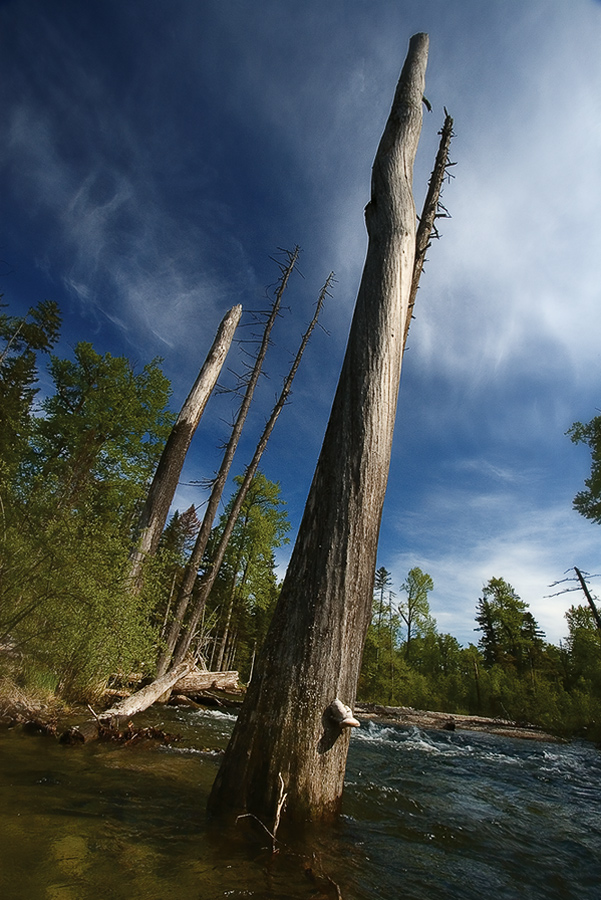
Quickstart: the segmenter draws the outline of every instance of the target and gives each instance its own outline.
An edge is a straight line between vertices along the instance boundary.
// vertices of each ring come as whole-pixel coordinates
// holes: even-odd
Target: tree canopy
[[[166,407],[171,388],[156,359],[137,373],[127,358],[98,355],[88,343],[76,344],[72,358],[49,357],[50,387],[36,405],[37,353],[49,351],[58,339],[59,314],[55,303],[42,303],[21,320],[3,315],[0,379],[3,394],[0,481],[3,515],[3,542],[0,563],[0,640],[9,640],[37,676],[66,696],[89,695],[103,686],[109,673],[147,666],[153,658],[155,639],[148,602],[129,593],[125,575],[130,544],[132,520],[168,431],[171,416]]]
[[[573,502],[574,509],[583,516],[601,524],[601,416],[594,416],[588,423],[575,422],[567,432],[574,444],[585,444],[591,450],[591,474],[585,481],[585,488],[577,493]]]

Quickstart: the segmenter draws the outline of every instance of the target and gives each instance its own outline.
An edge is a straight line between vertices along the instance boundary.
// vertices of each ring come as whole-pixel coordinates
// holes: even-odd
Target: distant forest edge
[[[89,343],[77,343],[69,360],[52,354],[60,333],[60,312],[54,302],[42,301],[24,317],[10,316],[2,304],[0,317],[0,673],[31,692],[49,692],[70,701],[95,702],[115,676],[154,675],[174,616],[174,604],[201,525],[195,506],[174,513],[163,531],[157,553],[145,562],[141,585],[131,583],[130,564],[141,508],[176,417],[169,411],[170,385],[156,359],[137,372],[127,358],[98,354]],[[366,641],[359,690],[359,700],[449,712],[501,717],[534,724],[554,733],[601,740],[601,634],[591,601],[567,609],[567,637],[558,646],[548,643],[526,604],[502,577],[490,578],[476,604],[475,627],[480,639],[464,648],[451,634],[439,633],[427,600],[433,585],[431,577],[416,566],[395,595],[389,571],[382,565],[375,574],[373,614]],[[288,540],[289,523],[279,486],[256,469],[190,645],[197,658],[211,670],[237,669],[248,682],[279,593],[274,552]],[[598,416],[588,424],[575,423],[567,434],[591,448],[591,476],[574,501],[577,511],[601,523],[601,422]],[[198,571],[199,581],[210,570],[237,493],[233,494],[211,531]],[[45,356],[53,392],[37,400],[38,366]],[[244,477],[233,479],[237,490]]]

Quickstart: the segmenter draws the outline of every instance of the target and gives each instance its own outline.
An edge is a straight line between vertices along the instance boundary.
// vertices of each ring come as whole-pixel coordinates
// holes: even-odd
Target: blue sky
[[[491,576],[508,579],[554,642],[567,633],[562,613],[575,597],[548,598],[549,585],[573,565],[597,573],[601,531],[572,511],[572,499],[589,471],[589,452],[564,436],[572,421],[590,419],[601,407],[601,224],[601,4],[592,0],[458,0],[452,3],[435,0],[204,0],[9,1],[0,3],[0,194],[2,204],[0,289],[16,314],[44,297],[57,300],[64,315],[62,354],[80,340],[91,340],[98,351],[126,354],[140,364],[160,355],[174,388],[173,408],[184,400],[226,308],[240,302],[248,312],[265,307],[265,289],[277,276],[271,257],[280,247],[302,246],[301,273],[292,282],[254,412],[233,469],[243,470],[327,274],[333,269],[338,282],[298,374],[292,401],[279,420],[261,468],[281,486],[295,532],[316,462],[341,364],[366,245],[362,211],[368,199],[371,165],[411,34],[425,30],[431,35],[426,94],[434,110],[426,114],[414,179],[416,203],[421,206],[446,107],[455,119],[454,177],[442,198],[452,215],[429,254],[405,356],[389,485],[382,523],[379,562],[392,572],[396,592],[411,566],[421,566],[435,581],[430,603],[440,629],[474,641],[474,610],[483,585]],[[214,472],[231,410],[224,396],[212,400],[196,438],[177,497],[180,508],[204,500],[198,481]]]

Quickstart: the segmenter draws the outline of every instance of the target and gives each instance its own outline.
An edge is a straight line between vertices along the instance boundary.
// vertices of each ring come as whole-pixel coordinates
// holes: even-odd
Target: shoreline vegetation
[[[531,724],[504,719],[427,710],[422,710],[401,706],[387,706],[374,703],[358,703],[354,711],[359,720],[404,727],[416,727],[428,731],[472,731],[528,740],[556,742],[566,742],[565,738],[559,737]],[[89,718],[91,708],[81,705],[70,706],[49,694],[32,694],[21,689],[11,679],[3,678],[0,682],[0,729],[5,730],[19,725],[34,733],[58,736],[83,718]],[[241,703],[242,689],[238,691],[225,691],[215,688],[198,692],[193,698],[188,695],[178,694],[172,698],[172,704],[196,708],[220,708],[236,709]],[[107,690],[99,707],[109,706],[118,697],[125,697],[127,693]]]

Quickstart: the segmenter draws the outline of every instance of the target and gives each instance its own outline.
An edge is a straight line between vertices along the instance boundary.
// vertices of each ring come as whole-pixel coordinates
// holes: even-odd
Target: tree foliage
[[[43,301],[30,309],[25,317],[10,316],[5,312],[6,304],[0,303],[0,339],[2,343],[0,353],[0,484],[7,483],[21,461],[29,432],[31,410],[37,389],[35,385],[38,378],[38,353],[49,353],[58,339],[60,326],[60,316],[57,305],[51,301]]]
[[[399,613],[406,627],[406,655],[410,655],[411,641],[416,634],[422,636],[434,630],[434,624],[430,614],[428,594],[434,587],[432,578],[418,567],[411,568],[406,581],[400,586],[407,596],[399,605]]]
[[[1,443],[2,551],[0,558],[0,641],[9,642],[23,658],[23,667],[45,672],[46,681],[67,697],[92,696],[112,673],[148,666],[154,657],[155,636],[148,599],[131,595],[125,575],[130,542],[130,525],[166,435],[171,415],[165,410],[170,388],[156,360],[137,373],[125,357],[99,356],[89,344],[77,344],[72,360],[51,356],[49,366],[51,389],[36,405],[37,353],[50,351],[58,336],[58,311],[53,303],[40,304],[23,320],[4,315],[0,323],[4,340],[0,378],[3,394],[4,429]]]
[[[123,516],[133,511],[135,504],[143,495],[170,429],[174,417],[166,410],[171,385],[160,370],[159,359],[144,366],[141,372],[135,372],[128,358],[97,354],[89,342],[76,344],[73,360],[51,356],[50,370],[55,392],[42,401],[42,414],[32,422],[32,438],[27,470],[28,481],[37,491],[42,484],[59,503],[81,510],[89,505],[98,515]]]
[[[501,578],[492,578],[484,588],[482,597],[478,602],[476,620],[478,624],[477,629],[483,633],[478,645],[482,651],[485,663],[489,666],[499,663],[506,668],[513,667],[522,675],[532,667],[534,659],[540,652],[543,645],[541,632],[526,604],[519,597],[511,586]]]
[[[399,613],[388,622],[385,612],[388,603],[382,601],[382,584],[388,587],[389,572],[382,566],[374,595],[374,615],[365,646],[359,692],[360,700],[441,711],[499,717],[536,724],[558,734],[601,739],[601,634],[596,627],[590,608],[583,606],[571,607],[566,614],[568,637],[559,647],[547,643],[527,605],[503,578],[492,578],[484,587],[476,608],[476,629],[482,633],[478,643],[463,648],[451,634],[439,633],[427,607],[421,607],[427,616],[423,627],[414,630],[408,655],[406,623]],[[407,596],[416,595],[415,582],[422,583],[422,579],[408,578],[404,585],[414,584]],[[421,572],[425,585],[430,577]],[[399,619],[406,626],[398,628]]]
[[[208,611],[213,613],[215,626],[210,645],[211,668],[224,669],[236,660],[236,666],[248,673],[254,647],[262,642],[277,595],[278,589],[275,567],[274,551],[288,542],[287,533],[290,528],[284,501],[280,498],[280,483],[269,481],[259,470],[253,478],[229,542],[217,580],[212,590]],[[206,554],[206,565],[210,567],[214,548],[218,545],[222,531],[228,520],[235,497],[235,491],[212,535]],[[236,476],[234,482],[239,488],[244,476]]]
[[[588,423],[575,422],[567,432],[574,444],[584,444],[589,447],[591,454],[591,469],[590,476],[585,479],[585,488],[578,492],[573,502],[574,509],[583,516],[601,524],[601,415],[593,417]]]

